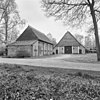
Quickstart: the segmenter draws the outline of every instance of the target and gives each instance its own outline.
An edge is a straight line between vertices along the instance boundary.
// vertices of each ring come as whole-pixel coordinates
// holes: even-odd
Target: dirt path
[[[96,64],[95,62],[95,64],[91,63],[80,63],[70,62],[62,60],[61,59],[65,57],[67,56],[58,56],[58,57],[43,58],[41,59],[42,58],[33,59],[29,58],[27,59],[23,59],[9,58],[0,58],[0,63],[4,63],[15,64],[30,65],[34,66],[49,67],[63,68],[74,69],[90,70],[95,71],[100,71],[100,64]],[[70,57],[70,55],[69,55],[66,57]]]

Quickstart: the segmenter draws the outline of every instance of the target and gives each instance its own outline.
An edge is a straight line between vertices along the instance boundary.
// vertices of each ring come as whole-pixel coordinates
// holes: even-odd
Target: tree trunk
[[[7,55],[7,48],[8,36],[8,16],[6,10],[5,13],[5,19],[4,17],[5,23],[5,47],[6,45],[5,52],[6,57]]]
[[[94,32],[95,38],[96,47],[97,55],[97,61],[100,61],[100,51],[99,38],[98,31],[98,27],[95,15],[95,12],[93,6],[90,7],[93,23],[94,27],[94,30],[95,34]]]
[[[7,25],[7,21],[5,24],[5,43],[7,46],[8,35],[8,33],[7,28],[8,30]]]
[[[7,32],[8,26],[6,22],[5,24],[5,46],[6,44],[5,53],[6,57],[7,55],[7,47],[8,35],[8,30]]]

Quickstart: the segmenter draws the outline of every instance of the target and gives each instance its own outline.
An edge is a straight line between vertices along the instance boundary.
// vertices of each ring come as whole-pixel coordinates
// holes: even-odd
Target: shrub
[[[0,56],[3,56],[5,52],[5,49],[4,48],[0,48]]]
[[[19,58],[30,57],[31,56],[30,53],[24,50],[19,50],[21,51],[16,52],[16,57]]]
[[[0,51],[0,56],[3,56],[4,52],[2,51]]]
[[[95,77],[88,74],[84,74],[83,77],[83,78],[90,79],[95,79]]]
[[[79,72],[75,73],[75,77],[76,76],[82,77],[82,75],[83,77],[82,72]]]

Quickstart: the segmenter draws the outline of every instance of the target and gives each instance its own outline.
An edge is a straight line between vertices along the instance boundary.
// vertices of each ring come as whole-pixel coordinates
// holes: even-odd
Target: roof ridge
[[[30,28],[35,30],[44,35],[45,34],[41,32],[37,29],[29,25]]]
[[[62,41],[64,37],[67,33],[68,31],[62,36],[62,37],[58,43],[57,43],[55,47]]]
[[[27,25],[29,26],[25,29],[30,28],[32,31],[33,32],[32,28],[33,29],[35,29],[37,31],[36,29],[29,25]],[[38,38],[38,37],[35,32],[34,33],[37,38]],[[33,35],[33,34],[32,33],[32,35]]]
[[[70,33],[72,32],[67,31],[63,36],[56,46],[54,47],[58,46],[63,39],[68,33],[74,38],[77,43],[85,48],[75,37]]]
[[[85,48],[85,46],[78,41],[75,37],[76,36],[72,35],[68,30],[69,34],[71,34],[71,35],[79,44]]]
[[[31,28],[32,32],[33,31],[37,38],[41,40],[42,39],[38,36],[39,35],[35,33],[34,30],[38,32],[40,34],[46,37],[51,44],[52,42],[46,35],[35,28],[33,28],[33,27],[29,25],[28,27]]]
[[[18,37],[16,41],[22,41],[27,40],[25,41],[32,40],[38,40],[43,41],[47,43],[53,44],[49,38],[43,33],[29,25],[27,27],[22,34]]]

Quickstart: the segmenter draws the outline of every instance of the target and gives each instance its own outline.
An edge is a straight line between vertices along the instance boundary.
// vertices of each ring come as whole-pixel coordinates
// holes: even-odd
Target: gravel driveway
[[[100,64],[95,64],[97,63],[93,64],[95,63],[80,63],[65,61],[61,59],[68,57],[67,58],[71,56],[72,55],[58,55],[60,56],[55,56],[40,58],[33,59],[31,58],[25,58],[27,59],[23,58],[25,59],[18,58],[20,59],[12,58],[0,58],[0,63],[4,63],[15,64],[30,65],[34,66],[49,67],[65,68],[72,69],[80,69],[87,70],[100,71]]]

